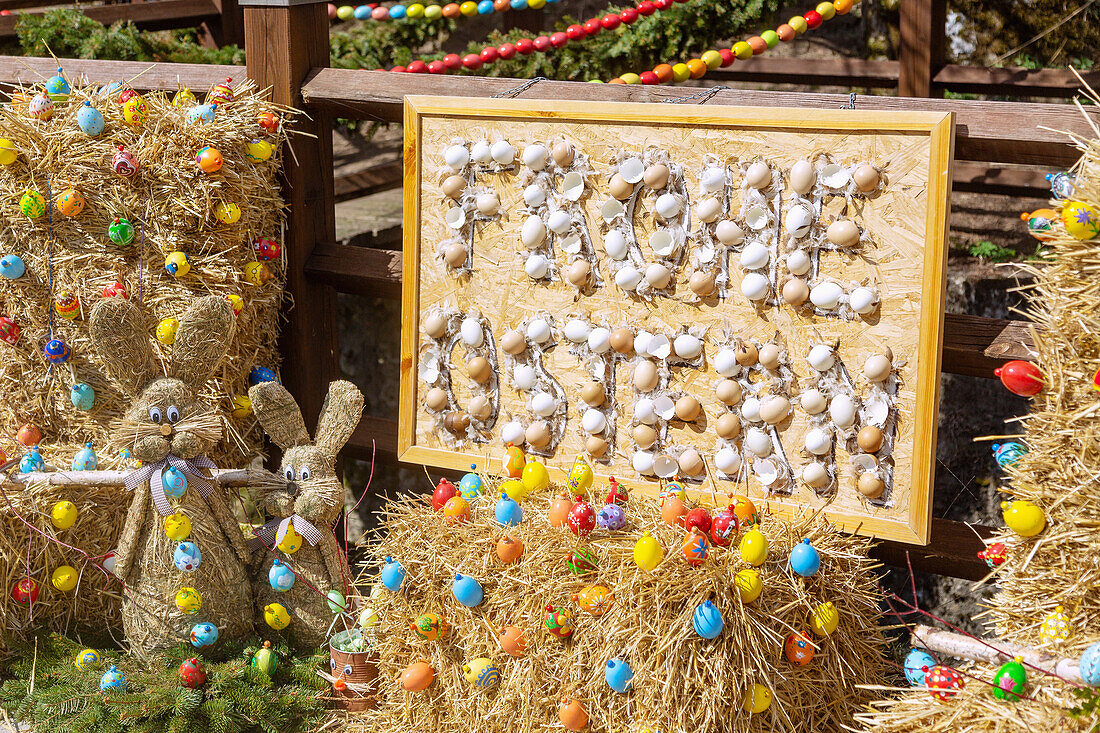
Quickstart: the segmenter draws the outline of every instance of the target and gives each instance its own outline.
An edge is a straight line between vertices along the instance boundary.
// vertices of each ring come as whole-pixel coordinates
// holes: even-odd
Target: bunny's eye
[[[151,421],[156,424],[162,424],[163,417],[160,408],[156,407],[150,407],[148,413]]]
[[[308,466],[302,466],[299,472],[299,478],[302,480],[306,480],[310,479],[311,475],[310,470]]]
[[[179,411],[177,407],[173,405],[167,408],[167,418],[170,423],[174,423],[178,422],[180,418]]]
[[[291,464],[285,467],[285,472],[284,474],[287,481],[293,481],[295,477],[295,473],[294,468]]]
[[[345,676],[348,676],[352,674],[353,670],[352,666],[349,664],[350,665],[345,665],[344,668],[343,672]]]
[[[330,659],[330,669],[334,671],[335,671],[337,663],[334,659]]]

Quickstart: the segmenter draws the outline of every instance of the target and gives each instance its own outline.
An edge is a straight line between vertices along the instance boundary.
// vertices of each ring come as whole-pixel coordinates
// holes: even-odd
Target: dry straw
[[[1045,245],[1049,256],[1028,266],[1035,278],[1028,312],[1035,322],[1036,361],[1044,374],[1044,385],[1023,422],[1028,453],[1007,470],[1010,498],[1028,499],[1046,511],[1047,528],[1030,540],[1003,529],[993,540],[1006,543],[1010,555],[992,577],[1000,587],[984,616],[997,636],[1012,643],[1035,647],[1075,659],[1087,646],[1100,641],[1100,485],[1100,399],[1091,385],[1100,362],[1100,239],[1081,241],[1069,236],[1060,222]],[[1078,717],[1068,711],[1082,701],[1073,695],[1074,688],[1057,679],[1030,671],[1029,699],[1013,704],[993,699],[983,681],[991,681],[998,665],[979,664],[966,667],[967,687],[952,703],[938,703],[923,691],[906,692],[899,700],[876,703],[877,712],[860,716],[865,726],[884,733],[1065,730],[1091,730],[1100,724],[1100,711]],[[1073,199],[1100,209],[1100,139],[1078,142],[1084,154],[1076,166]],[[1040,624],[1060,605],[1071,621],[1072,631],[1067,640],[1041,643]]]
[[[734,548],[713,548],[704,566],[689,568],[680,551],[684,531],[663,524],[657,501],[631,498],[626,507],[628,522],[623,532],[599,531],[579,543],[568,529],[548,526],[548,496],[525,501],[523,524],[507,532],[494,521],[491,494],[475,504],[472,523],[452,527],[420,497],[390,503],[385,516],[385,536],[373,550],[377,559],[391,554],[408,570],[402,591],[366,600],[383,620],[372,632],[379,651],[381,684],[377,710],[346,717],[351,733],[535,731],[562,730],[555,710],[563,695],[581,700],[592,718],[588,730],[636,733],[646,725],[661,731],[837,731],[870,696],[855,685],[881,683],[883,671],[875,565],[866,555],[870,541],[840,534],[818,517],[788,523],[766,514],[762,526],[770,542],[770,558],[760,569],[764,592],[753,604],[741,604],[732,576],[746,566]],[[840,610],[840,627],[827,639],[813,638],[819,647],[809,667],[796,667],[784,658],[784,639],[793,632],[809,633],[810,610],[825,601],[833,601]],[[822,554],[821,572],[807,580],[797,576],[786,566],[790,548],[806,536]],[[503,670],[499,689],[477,690],[462,677],[462,663],[485,655]],[[419,643],[406,624],[428,611],[439,613],[455,627],[443,643]],[[580,610],[570,597],[592,582],[607,586],[616,598],[610,612],[596,618]],[[714,641],[703,640],[692,629],[692,611],[709,598],[722,612],[725,631]],[[396,681],[402,669],[423,657],[436,669],[435,682],[423,693],[406,693]],[[633,546],[645,529],[666,549],[664,562],[651,574],[633,563]],[[475,576],[485,589],[485,603],[472,610],[459,605],[450,591],[455,572]],[[546,604],[562,605],[575,613],[576,631],[567,643],[555,638],[543,625]],[[617,657],[627,660],[635,672],[633,692],[617,694],[603,680],[606,661]],[[531,647],[524,658],[511,658],[498,647],[496,629],[510,624],[524,628]],[[775,696],[770,710],[753,716],[740,708],[751,684],[765,684]],[[583,577],[574,576],[565,565],[571,552],[582,547],[599,556],[598,571]],[[495,544],[506,532],[525,543],[522,559],[506,567],[496,555]],[[374,567],[361,583],[374,582]]]

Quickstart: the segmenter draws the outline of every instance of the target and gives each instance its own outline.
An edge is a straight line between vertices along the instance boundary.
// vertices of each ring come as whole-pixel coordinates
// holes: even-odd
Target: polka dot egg
[[[1070,637],[1071,631],[1070,619],[1066,615],[1062,606],[1057,606],[1055,611],[1045,617],[1040,627],[1040,639],[1043,643],[1047,643],[1066,640]]]

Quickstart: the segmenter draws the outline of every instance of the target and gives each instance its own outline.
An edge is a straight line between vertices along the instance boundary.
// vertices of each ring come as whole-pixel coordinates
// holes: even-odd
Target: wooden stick
[[[34,482],[43,482],[53,486],[122,486],[126,477],[133,471],[125,470],[115,470],[113,471],[72,471],[16,473],[8,478],[10,482],[24,485]],[[218,469],[213,471],[213,479],[223,486],[243,487],[248,485],[248,471],[239,469]]]
[[[1012,657],[1019,656],[1028,665],[1070,682],[1082,683],[1077,659],[1064,658],[1039,650],[998,640],[995,645],[997,650],[985,645],[982,640],[961,634],[945,631],[922,625],[917,625],[912,632],[912,640],[914,645],[943,655],[980,662],[996,663],[1009,661]]]

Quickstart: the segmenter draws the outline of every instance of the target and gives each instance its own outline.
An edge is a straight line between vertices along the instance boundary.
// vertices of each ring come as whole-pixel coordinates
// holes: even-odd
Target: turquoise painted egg
[[[994,457],[998,465],[1003,468],[1015,464],[1021,457],[1027,453],[1027,447],[1018,442],[1013,441],[1000,444],[993,444],[992,447]]]
[[[393,560],[389,555],[385,559],[385,563],[380,573],[380,578],[383,585],[389,590],[395,592],[399,591],[405,578],[405,570],[399,561]]]
[[[178,544],[174,552],[174,563],[179,570],[186,572],[191,572],[199,568],[201,564],[201,552],[198,547],[194,542],[186,541]]]
[[[115,665],[111,665],[103,674],[100,681],[100,689],[105,692],[110,691],[125,692],[127,687],[125,675]]]
[[[57,68],[57,74],[49,78],[44,85],[44,89],[54,101],[66,101],[71,90],[68,82],[64,77],[62,68]]]
[[[1073,173],[1063,171],[1055,173],[1047,174],[1044,176],[1050,186],[1053,197],[1057,199],[1068,199],[1072,197],[1074,193],[1074,187],[1075,177]]]
[[[907,680],[911,686],[920,687],[925,685],[926,670],[930,669],[936,665],[936,661],[929,652],[922,649],[913,648],[907,655],[904,664],[904,672]]]
[[[605,680],[610,687],[617,692],[622,693],[626,693],[631,687],[634,674],[632,669],[628,662],[622,659],[617,658],[607,661],[604,671]]]
[[[41,472],[45,471],[45,464],[41,457],[37,446],[32,446],[28,450],[21,459],[19,464],[21,473]]]
[[[1082,680],[1087,684],[1093,687],[1100,687],[1100,642],[1091,645],[1082,652],[1079,661],[1079,670]]]
[[[295,573],[279,559],[274,559],[268,574],[269,583],[273,590],[280,592],[288,591],[294,585],[295,577]]]
[[[216,113],[216,104],[203,104],[194,106],[188,111],[186,118],[188,123],[196,124],[204,124],[213,121]]]
[[[476,499],[484,488],[484,484],[480,476],[475,473],[470,472],[465,474],[461,480],[459,486],[459,490],[463,498],[468,500]],[[476,464],[471,464],[471,472],[476,468]]]
[[[193,646],[200,649],[213,645],[217,641],[219,634],[218,629],[214,624],[203,622],[194,625],[190,631],[190,641]]]
[[[165,495],[171,498],[179,498],[183,496],[188,486],[188,482],[185,473],[179,469],[171,467],[164,471],[161,478],[162,485],[164,489]]]
[[[803,577],[809,577],[817,573],[820,567],[820,556],[816,549],[811,544],[809,539],[804,539],[794,547],[791,552],[789,561],[791,567],[794,572]]]
[[[89,442],[74,456],[71,466],[73,471],[94,471],[97,467],[97,456],[92,447],[93,443]]]
[[[696,608],[692,616],[693,628],[698,635],[706,639],[713,639],[721,634],[723,627],[723,620],[720,611],[711,601],[707,600]]]
[[[86,134],[90,137],[97,137],[103,132],[105,125],[105,121],[102,114],[92,106],[90,101],[86,101],[77,112],[77,123],[82,132]]]
[[[456,574],[452,587],[452,591],[455,597],[459,602],[468,607],[476,607],[482,603],[484,596],[483,589],[477,580],[471,577],[460,574]]]
[[[0,277],[12,280],[22,278],[26,270],[24,261],[17,255],[11,254],[0,257]]]
[[[494,510],[496,520],[499,524],[507,526],[518,526],[521,522],[523,518],[523,513],[522,509],[518,503],[502,492],[500,499],[496,503]]]
[[[76,409],[83,411],[91,410],[94,404],[95,398],[95,393],[94,388],[85,383],[77,383],[72,386],[70,390],[70,401]]]

